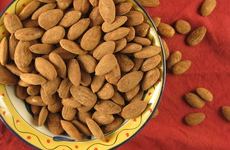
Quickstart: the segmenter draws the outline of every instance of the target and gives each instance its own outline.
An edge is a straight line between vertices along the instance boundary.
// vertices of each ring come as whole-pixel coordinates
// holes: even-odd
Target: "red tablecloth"
[[[150,121],[141,132],[132,139],[117,149],[118,150],[127,150],[131,149],[136,150],[142,150],[150,149],[157,150],[161,149],[166,150],[182,149],[193,150],[230,150],[230,122],[226,121],[221,113],[221,106],[226,105],[230,105],[230,94],[229,90],[230,82],[229,76],[230,76],[230,12],[229,5],[230,7],[230,0],[217,0],[217,6],[212,14],[207,17],[202,17],[199,13],[199,7],[203,0],[160,0],[161,4],[154,8],[145,8],[151,17],[157,16],[161,18],[163,22],[173,25],[177,20],[182,19],[187,20],[191,25],[193,29],[204,25],[207,29],[207,33],[203,41],[198,45],[194,47],[187,46],[185,43],[185,39],[186,35],[175,34],[174,38],[164,38],[168,43],[171,52],[178,50],[181,51],[183,60],[192,60],[192,67],[184,74],[175,76],[168,72],[164,93],[159,108],[159,115]],[[198,87],[204,87],[210,90],[214,96],[214,100],[211,102],[207,102],[203,108],[199,109],[190,107],[184,100],[184,95],[188,92],[195,91],[193,90]],[[0,120],[0,149],[5,150],[11,150],[15,149],[26,150],[31,150],[33,149],[11,133]],[[206,114],[205,120],[199,125],[191,127],[186,125],[183,120],[185,115],[194,112],[202,112]],[[3,9],[11,0],[1,0],[0,5],[0,13]]]

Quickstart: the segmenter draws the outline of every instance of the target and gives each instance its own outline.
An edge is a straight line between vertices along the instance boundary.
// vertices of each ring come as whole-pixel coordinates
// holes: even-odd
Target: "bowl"
[[[157,33],[157,30],[153,22],[150,17],[141,5],[135,0],[125,0],[128,2],[132,2],[134,10],[140,11],[143,15],[146,21],[150,26],[150,28],[147,36],[151,39],[153,45],[161,47],[160,55],[163,57],[158,67],[161,73],[160,77],[155,85],[150,88],[151,89],[146,90],[144,96],[142,100],[148,102],[147,108],[144,111],[140,116],[134,119],[127,119],[116,129],[112,131],[105,134],[106,141],[102,142],[98,140],[93,136],[86,138],[82,141],[78,142],[73,139],[66,134],[56,135],[50,132],[46,125],[41,126],[37,126],[36,120],[30,111],[29,106],[25,101],[18,98],[15,94],[15,86],[11,86],[5,85],[0,84],[0,118],[4,123],[15,135],[28,144],[33,147],[37,149],[85,149],[89,150],[102,149],[113,149],[123,144],[128,141],[133,137],[138,134],[152,117],[159,103],[163,93],[165,81],[165,76],[166,72],[165,65],[165,58],[163,46],[160,38]],[[18,1],[12,1],[5,9],[0,16],[0,41],[4,37],[9,35],[9,34],[4,26],[3,19],[5,15],[12,13],[18,14],[23,8],[25,6],[33,0],[22,0]]]

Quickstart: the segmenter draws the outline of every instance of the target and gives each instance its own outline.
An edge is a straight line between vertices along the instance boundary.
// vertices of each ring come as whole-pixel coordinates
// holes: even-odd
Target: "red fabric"
[[[175,34],[174,38],[164,38],[167,42],[171,52],[178,50],[181,51],[183,60],[192,60],[192,67],[184,74],[175,76],[168,72],[164,93],[159,106],[159,115],[148,123],[141,132],[129,141],[116,150],[126,150],[130,149],[139,150],[144,150],[148,149],[159,150],[161,149],[166,150],[170,149],[185,150],[230,150],[230,122],[226,121],[221,113],[221,106],[230,104],[229,98],[230,98],[229,88],[230,84],[229,78],[230,74],[230,26],[230,0],[217,0],[217,6],[211,15],[207,17],[200,16],[199,11],[199,7],[203,0],[160,0],[161,4],[154,8],[145,8],[151,17],[157,16],[162,18],[162,22],[173,25],[177,20],[182,19],[187,20],[191,25],[193,29],[204,25],[207,29],[207,32],[205,38],[199,45],[192,47],[185,45],[185,39],[186,35]],[[199,109],[190,107],[185,101],[183,96],[188,92],[195,91],[193,90],[198,87],[204,87],[210,90],[214,96],[214,100],[211,102],[207,102],[203,108]],[[0,149],[9,150],[17,149],[28,150],[32,150],[32,148],[24,143],[10,132],[0,120]],[[205,120],[199,125],[192,127],[186,125],[183,120],[185,115],[194,112],[202,112],[206,114]],[[9,0],[0,1],[0,13],[10,1]]]

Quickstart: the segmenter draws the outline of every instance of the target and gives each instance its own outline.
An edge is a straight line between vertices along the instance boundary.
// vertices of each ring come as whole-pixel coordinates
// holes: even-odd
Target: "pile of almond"
[[[114,130],[123,123],[124,119],[130,119],[138,117],[147,107],[147,102],[142,100],[144,95],[144,91],[147,90],[155,84],[161,75],[161,71],[158,67],[162,60],[161,51],[160,47],[153,45],[153,41],[148,36],[150,25],[145,22],[145,18],[142,13],[133,9],[133,4],[124,0],[42,0],[34,0],[25,7],[18,15],[14,14],[9,14],[4,17],[4,25],[11,35],[2,39],[0,47],[0,62],[3,67],[0,68],[0,83],[8,85],[16,85],[16,95],[31,105],[31,109],[34,114],[38,116],[38,125],[41,126],[46,122],[50,131],[56,134],[67,133],[73,138],[78,141],[84,139],[82,135],[89,136],[93,135],[101,141],[105,141],[104,133]]]

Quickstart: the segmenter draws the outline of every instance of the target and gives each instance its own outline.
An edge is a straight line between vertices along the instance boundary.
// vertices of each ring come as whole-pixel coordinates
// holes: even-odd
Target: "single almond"
[[[103,99],[108,99],[112,98],[114,94],[114,90],[113,86],[109,83],[105,83],[103,86],[97,93],[98,98]]]
[[[31,19],[33,20],[37,20],[38,18],[41,14],[42,13],[46,11],[54,9],[56,6],[56,4],[54,3],[49,3],[47,4],[46,4],[38,9],[32,14]]]
[[[101,129],[97,123],[92,119],[90,118],[86,118],[86,123],[89,129],[95,137],[99,140],[103,142],[105,142],[105,137]]]
[[[79,55],[77,58],[78,61],[82,69],[88,73],[92,73],[94,72],[97,65],[97,63],[96,59],[92,56],[88,54],[84,54],[86,55]]]
[[[83,14],[85,14],[89,11],[90,7],[90,5],[89,0],[74,0],[73,3],[73,5],[74,9],[79,11]]]
[[[154,68],[156,69],[153,69],[149,71],[144,75],[141,85],[141,87],[143,91],[147,90],[153,86],[157,81],[160,77],[161,74],[159,69],[158,68]]]
[[[7,69],[2,67],[0,67],[0,75],[1,73],[0,80],[0,84],[9,85],[13,85],[17,84],[18,80],[18,77],[12,73]]]
[[[161,61],[161,59],[162,59],[160,55],[158,55],[160,54],[156,55],[152,57],[146,59],[143,63],[141,69],[143,71],[148,71],[155,68]]]
[[[203,99],[207,101],[212,101],[213,99],[213,95],[210,91],[205,88],[199,87],[200,88],[196,88],[196,93]]]
[[[4,23],[5,27],[9,33],[10,32],[12,34],[14,33],[19,29],[23,28],[22,22],[20,21],[19,17],[15,14],[8,14],[4,16]]]
[[[158,33],[163,36],[166,37],[173,37],[175,33],[175,31],[173,27],[168,24],[164,23],[160,23],[157,28],[158,29]]]
[[[45,83],[46,81],[46,79],[40,75],[35,74],[31,73],[24,73],[20,75],[21,80],[22,80],[27,83],[33,85],[40,85]]]
[[[143,14],[139,11],[135,10],[132,10],[130,11],[126,14],[124,15],[128,17],[128,19],[125,24],[125,25],[130,26],[136,26],[142,24],[144,22],[144,18]]]
[[[124,24],[127,20],[127,17],[125,16],[116,16],[116,17],[113,23],[104,22],[102,25],[102,30],[105,32],[109,32],[118,28]]]
[[[63,133],[64,131],[64,130],[61,125],[61,115],[58,113],[49,113],[47,119],[47,126],[51,132],[57,135],[59,135]]]
[[[80,85],[81,79],[81,73],[80,66],[77,60],[75,59],[71,59],[68,63],[67,67],[68,73],[68,77],[69,79],[72,83],[73,84],[77,86],[78,85]]]
[[[201,5],[200,12],[202,16],[207,16],[211,14],[215,8],[217,4],[217,1],[215,0],[204,0]]]
[[[69,79],[70,78],[66,78],[62,80],[60,85],[57,91],[60,98],[69,98],[71,96],[70,92],[70,88],[73,84],[72,83]]]
[[[137,36],[143,37],[147,37],[145,36],[149,33],[150,25],[147,23],[143,22],[143,23],[134,27],[135,28],[135,32]]]
[[[203,113],[192,113],[190,114],[189,114],[185,116],[185,120],[186,124],[190,126],[194,126],[200,124],[205,118],[205,114]]]
[[[8,60],[9,47],[8,46],[8,40],[5,36],[1,41],[0,44],[0,63],[3,67],[4,66],[7,64]]]
[[[110,32],[107,32],[104,36],[104,40],[107,41],[114,41],[124,38],[130,31],[130,29],[126,27],[120,27]]]
[[[103,113],[108,114],[116,114],[120,113],[122,108],[120,107],[122,106],[120,106],[111,100],[101,100],[99,101],[98,101],[94,107],[94,109]]]
[[[129,2],[120,2],[122,3],[118,2],[120,3],[116,5],[116,14],[117,16],[121,16],[126,14],[130,11],[133,6],[133,4]]]
[[[184,20],[179,20],[177,21],[176,21],[175,25],[175,29],[178,33],[183,34],[187,34],[191,29],[191,25],[189,24],[190,23]]]
[[[222,114],[223,114],[225,119],[228,121],[230,121],[230,106],[222,106],[221,111],[222,109]]]
[[[42,126],[45,122],[48,116],[48,111],[47,106],[43,106],[39,114],[38,119],[38,126]]]
[[[114,120],[114,116],[111,114],[106,114],[99,111],[95,111],[92,116],[92,118],[97,124],[101,125],[105,125],[110,123]]]
[[[167,61],[167,64],[166,65],[168,69],[172,69],[172,68],[177,62],[181,61],[182,55],[180,51],[173,51],[175,52],[171,53]]]
[[[91,27],[94,26],[102,25],[104,21],[99,11],[99,7],[97,6],[93,8],[89,15],[90,21],[90,25]]]
[[[129,72],[134,66],[134,63],[127,55],[119,53],[117,55],[116,53],[116,58],[119,65],[121,71],[125,72]]]
[[[200,43],[203,39],[205,35],[207,30],[206,27],[202,26],[200,27],[199,27],[192,31],[187,38],[186,41],[189,46],[194,46]]]
[[[24,20],[31,16],[37,9],[40,5],[41,3],[38,1],[33,1],[31,2],[25,6],[19,14],[18,17],[19,15],[20,20]]]
[[[64,28],[61,26],[57,26],[53,27],[47,30],[43,35],[41,39],[42,43],[47,44],[55,44],[59,43],[61,39],[63,39],[66,33]],[[53,36],[54,35],[56,36]]]
[[[74,10],[75,11],[70,11],[66,12],[61,20],[60,19],[59,25],[64,27],[66,28],[71,26],[77,22],[81,17],[81,15],[82,15],[80,11]]]
[[[133,119],[141,115],[141,113],[145,110],[147,106],[147,102],[143,101],[137,101],[132,103],[131,103],[127,105],[122,109],[121,116],[125,119]]]
[[[55,47],[53,45],[47,44],[35,44],[29,47],[30,51],[31,51],[36,54],[48,54],[53,50],[54,50]]]
[[[64,61],[61,57],[61,55],[60,57],[57,53],[53,53],[53,52],[49,54],[49,59],[55,68],[57,72],[57,75],[62,78],[66,78],[67,74],[67,69],[66,65]]]
[[[143,47],[141,51],[134,53],[134,57],[139,58],[149,58],[154,56],[160,53],[161,51],[161,47],[155,46],[145,46],[147,47]]]
[[[104,21],[109,23],[113,23],[115,19],[116,13],[115,4],[113,0],[100,0],[98,5],[99,9],[99,11]]]
[[[99,75],[105,75],[105,74],[110,72],[115,66],[117,62],[117,60],[115,56],[113,55],[115,54],[105,54],[107,55],[103,56],[97,65],[95,69],[95,75],[101,76]]]
[[[97,46],[93,51],[93,57],[97,59],[98,60],[100,60],[104,55],[105,57],[105,55],[110,53],[111,54],[114,52],[115,48],[115,42],[113,41],[107,41],[105,42],[104,42]]]
[[[63,40],[60,40],[60,43],[61,47],[67,51],[68,51],[74,54],[86,54],[86,51],[83,50],[80,46],[80,45],[73,41],[65,39],[61,39]]]
[[[205,101],[203,100],[197,95],[193,93],[188,93],[185,95],[185,99],[187,103],[191,106],[195,108],[201,108],[205,105]]]
[[[176,75],[177,75],[181,74],[185,72],[189,69],[191,65],[191,61],[187,60],[182,60],[180,61],[175,64],[174,65],[172,68],[172,73]]]
[[[62,127],[69,136],[78,141],[82,141],[82,136],[78,129],[70,122],[63,120],[61,120],[61,123]]]

